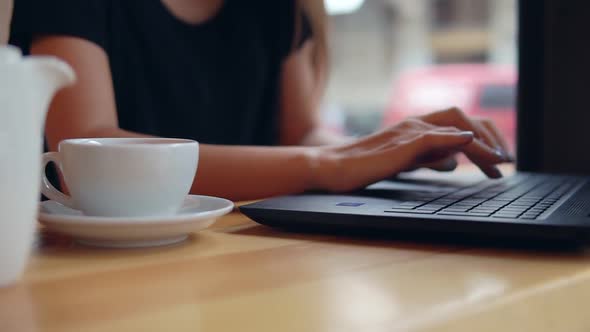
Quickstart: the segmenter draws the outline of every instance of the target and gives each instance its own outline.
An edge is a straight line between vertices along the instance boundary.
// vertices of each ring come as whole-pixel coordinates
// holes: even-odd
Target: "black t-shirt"
[[[21,47],[26,55],[32,37],[39,35],[63,35],[79,37],[94,43],[106,51],[112,75],[119,125],[123,129],[159,136],[189,138],[204,143],[219,144],[270,145],[278,144],[278,126],[281,64],[291,51],[294,37],[295,7],[294,0],[226,0],[218,13],[202,24],[190,25],[179,20],[158,0],[16,0],[12,29],[11,43]]]

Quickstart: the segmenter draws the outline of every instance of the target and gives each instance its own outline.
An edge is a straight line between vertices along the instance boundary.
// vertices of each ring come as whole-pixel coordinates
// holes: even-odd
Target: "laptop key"
[[[460,216],[479,217],[486,217],[490,216],[490,213],[486,213],[468,212],[462,212],[444,211],[440,211],[442,212],[438,212],[437,215],[454,216]]]
[[[536,213],[526,213],[522,215],[521,218],[526,219],[535,219],[540,215]]]
[[[435,212],[441,209],[441,207],[435,207],[423,206],[418,208],[415,210],[431,212]]]
[[[503,208],[498,211],[498,213],[513,214],[519,215],[525,212],[527,208],[519,209]]]
[[[484,213],[491,214],[497,211],[494,209],[476,209],[478,208],[471,210],[468,212],[475,213]]]
[[[449,204],[444,204],[433,202],[429,202],[431,203],[426,204],[420,207],[422,208],[426,207],[430,207],[440,209],[445,207]]]
[[[443,212],[466,212],[471,208],[467,207],[461,207],[454,206],[443,209]]]
[[[516,215],[498,215],[494,214],[496,215],[492,215],[492,217],[497,218],[512,219],[516,219],[519,217]]]
[[[476,211],[468,211],[469,215],[476,216],[483,216],[487,217],[491,215],[493,212]]]
[[[406,201],[396,206],[396,208],[409,208],[411,209],[424,204],[426,203],[423,201]]]
[[[506,212],[500,211],[492,215],[492,217],[503,218],[516,218],[522,213],[516,212]]]
[[[401,209],[390,209],[392,210],[387,210],[383,212],[390,213],[396,213],[415,214],[434,214],[434,211],[426,211],[414,209],[415,210]]]
[[[400,209],[407,210],[411,210],[416,208],[416,206],[406,205],[406,206],[399,204],[401,205],[397,205],[392,208],[395,209]]]

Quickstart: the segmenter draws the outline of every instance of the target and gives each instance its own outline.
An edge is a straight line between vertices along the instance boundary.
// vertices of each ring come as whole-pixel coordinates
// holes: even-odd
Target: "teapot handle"
[[[45,169],[47,165],[51,162],[56,164],[57,168],[61,170],[61,157],[59,152],[48,152],[43,154],[42,161],[42,176],[41,174],[42,181],[41,190],[42,194],[48,198],[61,204],[68,207],[75,209],[75,207],[72,199],[70,196],[66,195],[54,187],[50,182],[47,177]]]

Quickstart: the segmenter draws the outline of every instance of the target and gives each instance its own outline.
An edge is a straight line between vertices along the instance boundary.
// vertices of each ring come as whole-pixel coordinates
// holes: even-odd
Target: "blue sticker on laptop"
[[[338,203],[337,206],[355,207],[358,207],[363,205],[366,203],[350,202],[341,202],[343,203]]]

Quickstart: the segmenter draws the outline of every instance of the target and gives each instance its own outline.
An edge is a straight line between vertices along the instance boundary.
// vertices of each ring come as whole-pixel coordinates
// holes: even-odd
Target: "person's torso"
[[[281,57],[273,48],[256,13],[244,1],[227,0],[219,12],[205,22],[197,25],[184,23],[170,13],[160,0],[112,0],[111,4],[110,21],[107,26],[105,46],[111,68],[120,128],[160,136],[191,138],[204,143],[225,144],[259,144],[264,145],[276,143],[276,135]]]
[[[103,48],[108,57],[113,83],[120,128],[160,136],[190,138],[204,143],[223,144],[268,145],[277,144],[281,65],[292,46],[294,19],[294,1],[236,0],[225,0],[220,10],[203,23],[193,25],[185,23],[173,15],[160,0],[55,0],[16,0],[11,41],[27,52],[33,37],[40,35],[63,35],[86,39]]]

